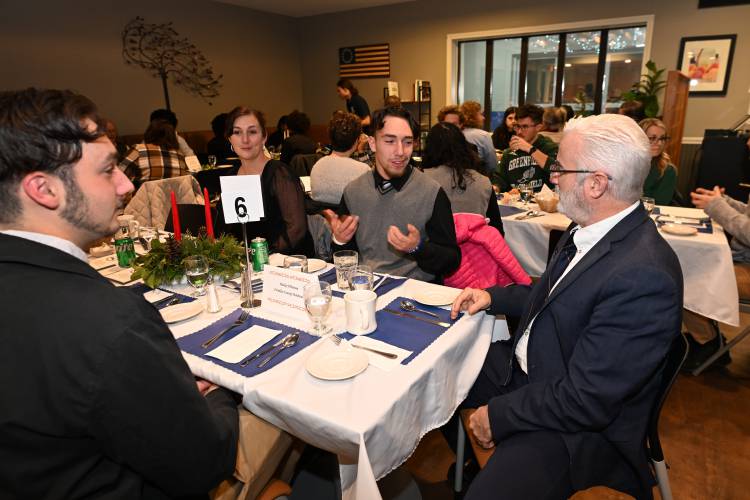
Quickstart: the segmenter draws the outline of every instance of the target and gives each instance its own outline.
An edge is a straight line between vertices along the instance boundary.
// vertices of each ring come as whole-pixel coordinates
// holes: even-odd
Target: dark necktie
[[[532,306],[526,318],[525,328],[528,324],[538,313],[546,301],[553,287],[570,263],[577,250],[573,240],[573,233],[571,233],[565,245],[554,252],[548,264],[547,269],[536,286],[532,298]]]
[[[551,259],[546,279],[547,283],[547,295],[551,292],[552,288],[562,275],[577,252],[573,237],[573,233],[571,233],[566,243]]]

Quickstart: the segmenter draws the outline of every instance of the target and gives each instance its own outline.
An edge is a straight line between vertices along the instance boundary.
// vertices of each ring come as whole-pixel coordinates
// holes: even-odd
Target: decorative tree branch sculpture
[[[139,66],[149,72],[152,76],[161,78],[167,110],[170,106],[167,80],[171,77],[173,83],[181,87],[188,92],[205,100],[210,105],[210,99],[218,96],[223,75],[215,77],[209,61],[205,57],[187,38],[180,38],[179,34],[172,28],[172,23],[156,24],[145,23],[144,19],[139,16],[127,23],[122,33],[123,55],[126,64]]]

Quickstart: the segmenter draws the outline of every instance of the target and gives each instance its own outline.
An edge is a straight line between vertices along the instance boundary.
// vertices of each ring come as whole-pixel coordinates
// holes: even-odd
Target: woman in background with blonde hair
[[[657,205],[668,205],[673,201],[677,180],[677,173],[676,168],[671,162],[671,158],[665,151],[668,140],[666,125],[660,120],[655,118],[647,118],[638,123],[648,137],[652,158],[650,171],[644,183],[643,192],[644,196],[652,197]]]

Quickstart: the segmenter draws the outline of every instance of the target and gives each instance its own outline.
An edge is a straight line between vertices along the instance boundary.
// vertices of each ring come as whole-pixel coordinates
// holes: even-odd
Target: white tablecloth
[[[684,281],[684,307],[691,311],[734,326],[739,326],[739,301],[731,252],[722,228],[714,222],[712,234],[700,233],[693,236],[678,236],[663,232],[660,233],[677,254],[682,269]],[[549,233],[552,229],[565,230],[571,222],[567,217],[559,213],[555,213],[529,219],[515,220],[520,216],[516,215],[502,218],[506,241],[521,265],[531,276],[540,276],[545,269],[548,252]],[[677,207],[664,206],[660,207],[662,214],[691,217],[707,217],[702,210]]]
[[[318,349],[328,347],[317,342],[264,373],[248,378],[190,354],[183,353],[194,374],[242,394],[244,405],[258,416],[311,444],[338,455],[343,495],[345,499],[378,499],[380,495],[376,482],[406,460],[426,433],[446,423],[475,381],[488,350],[495,318],[484,314],[465,316],[407,365],[398,366],[388,372],[371,365],[366,371],[352,379],[341,381],[325,381],[314,378],[305,369],[306,360]],[[177,338],[192,333],[234,310],[239,302],[237,294],[222,289],[220,296],[224,309],[216,314],[203,313],[194,319],[173,325],[172,331]],[[398,296],[413,296],[418,290],[435,285],[409,280],[403,285],[378,298],[379,309]],[[256,311],[261,317],[304,329],[311,328],[308,318],[268,317]],[[335,298],[330,323],[336,330],[343,325],[343,300]]]

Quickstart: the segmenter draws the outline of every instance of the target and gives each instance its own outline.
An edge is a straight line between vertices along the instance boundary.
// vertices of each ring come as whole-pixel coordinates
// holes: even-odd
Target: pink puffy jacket
[[[444,279],[445,285],[457,288],[485,288],[496,285],[505,286],[513,283],[527,285],[531,283],[531,279],[522,268],[506,243],[503,237],[495,228],[488,225],[483,215],[467,213],[457,213],[453,215],[457,239],[462,255],[460,266],[454,273]]]

